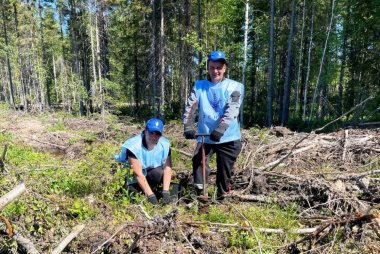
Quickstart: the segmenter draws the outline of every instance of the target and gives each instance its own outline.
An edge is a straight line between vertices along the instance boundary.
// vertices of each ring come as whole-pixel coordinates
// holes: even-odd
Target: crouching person
[[[143,192],[146,196],[148,201],[153,204],[158,204],[158,197],[162,196],[162,203],[166,204],[170,203],[172,199],[169,190],[172,174],[171,154],[170,143],[168,139],[162,136],[163,130],[163,124],[161,120],[156,118],[151,118],[146,123],[145,130],[140,134],[125,141],[121,148],[121,153],[114,158],[119,162],[124,162],[128,161],[132,168],[134,175],[132,179],[129,179],[127,173],[125,188],[129,193],[134,193]],[[162,191],[158,190],[160,186],[162,186]]]

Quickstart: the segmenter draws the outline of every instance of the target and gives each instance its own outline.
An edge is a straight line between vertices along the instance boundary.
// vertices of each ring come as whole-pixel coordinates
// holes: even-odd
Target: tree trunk
[[[13,84],[12,77],[12,70],[8,51],[6,51],[6,60],[8,71],[8,75],[9,81],[8,79],[9,89],[9,102],[11,107],[14,108],[15,108],[14,96]],[[5,2],[1,1],[2,5],[2,13],[3,27],[4,39],[6,47],[8,47],[8,39],[6,22],[5,7],[4,3]]]
[[[242,72],[242,84],[245,85],[245,76],[247,61],[247,56],[248,42],[248,38],[249,20],[249,1],[247,0],[245,6],[246,6],[245,11],[245,15],[244,34],[244,46],[243,59],[244,57]]]
[[[314,6],[313,3],[311,7],[312,9],[311,19],[310,32],[309,45],[308,50],[307,67],[307,71],[304,85],[303,102],[303,111],[302,118],[305,123],[306,119],[306,115],[307,99],[308,85],[310,73],[311,63],[311,52],[313,43],[313,39],[314,21]]]
[[[189,83],[191,72],[191,52],[189,44],[185,40],[181,40],[181,66],[180,64],[181,72],[181,76],[180,99],[180,104],[182,108],[185,104],[186,102],[186,98],[189,93],[188,91],[189,89]],[[190,16],[189,14],[191,1],[187,0],[184,0],[184,28],[182,32],[181,30],[181,38],[182,38],[189,33],[190,29]]]
[[[332,24],[334,16],[334,14],[335,0],[332,0],[331,15],[329,25],[327,31],[326,39],[324,43],[323,52],[321,59],[320,64],[319,70],[316,82],[316,86],[313,97],[310,111],[309,118],[309,125],[310,123],[312,118],[313,112],[313,110],[317,94],[319,91],[319,83],[323,68],[324,62],[325,57],[328,45],[328,41],[330,33],[332,28]]]
[[[252,71],[250,83],[251,85],[251,95],[249,105],[249,125],[252,126],[254,121],[254,115],[257,99],[256,101],[257,95],[257,87],[256,83],[257,71],[256,64],[257,60],[256,45],[256,34],[254,29],[253,27],[252,32],[251,38],[252,56]],[[254,24],[255,19],[253,15],[252,22],[254,28]]]
[[[303,60],[303,53],[304,47],[303,49],[304,42],[304,38],[305,22],[306,2],[306,0],[303,1],[302,21],[301,37],[300,42],[299,55],[298,66],[297,75],[297,79],[295,91],[294,108],[294,116],[296,116],[297,112],[299,100],[298,95],[299,97],[299,91],[301,76],[301,68]]]
[[[156,57],[157,57],[156,44],[156,9],[155,0],[151,0],[152,15],[151,24],[151,38],[152,36],[151,43],[151,54],[152,58],[151,63],[152,69],[150,81],[151,80],[152,93],[151,96],[151,104],[153,107],[154,111],[154,115],[156,118],[159,113],[158,110],[159,104],[158,106],[156,101],[157,93],[157,72],[156,67],[157,62]]]
[[[160,70],[161,78],[161,95],[160,104],[161,114],[160,114],[163,121],[165,118],[165,53],[164,46],[165,48],[164,41],[165,34],[164,31],[164,5],[163,0],[161,0],[160,5],[161,24],[160,29],[160,58],[161,72]]]
[[[288,120],[289,114],[290,89],[291,75],[292,52],[292,44],[294,37],[294,30],[295,8],[295,0],[292,0],[292,9],[290,21],[290,28],[288,40],[287,59],[286,61],[285,74],[284,90],[283,95],[283,104],[282,111],[280,119],[281,119],[281,124],[282,126],[286,124]]]
[[[272,112],[273,89],[274,73],[274,26],[275,6],[275,2],[276,1],[272,0],[270,2],[270,15],[271,19],[270,26],[269,49],[269,74],[267,92],[267,123],[268,127],[272,127],[272,117],[273,119]]]
[[[242,74],[242,84],[245,85],[245,75],[247,62],[247,58],[248,40],[249,20],[249,2],[248,0],[246,1],[245,16],[244,35],[244,58]],[[244,109],[244,103],[240,108],[240,113],[239,115],[241,127],[244,127],[244,121],[243,117]]]
[[[202,44],[202,37],[201,14],[201,0],[198,0],[197,3],[197,28],[198,42],[201,47]],[[201,67],[202,59],[202,53],[199,49],[198,51],[198,58],[199,70],[198,79],[201,80],[203,75],[202,70],[202,65]]]
[[[101,111],[104,112],[105,108],[105,93],[106,91],[104,86],[103,79],[107,79],[109,70],[108,51],[108,37],[105,28],[104,11],[105,13],[106,4],[104,1],[100,1],[99,9],[96,16],[95,28],[96,34],[96,46],[98,70],[99,90],[99,98],[101,105]]]
[[[134,53],[133,57],[134,61],[134,88],[135,94],[134,98],[135,102],[135,112],[137,112],[140,107],[140,85],[139,87],[140,80],[139,73],[138,58],[137,53],[138,55],[137,38],[137,34],[135,34],[134,45]]]
[[[93,79],[93,83],[91,91],[92,95],[94,99],[97,97],[97,89],[98,85],[97,72],[96,62],[97,64],[96,54],[97,52],[95,48],[97,48],[97,40],[96,38],[96,43],[94,37],[95,37],[93,29],[94,24],[96,27],[96,17],[94,22],[93,17],[97,15],[95,14],[97,13],[93,14],[91,12],[92,7],[96,12],[97,10],[97,2],[98,1],[94,0],[94,4],[95,5],[91,6],[91,1],[88,2],[89,21],[88,28],[90,32],[91,55],[92,69]]]
[[[343,30],[343,39],[342,52],[341,65],[340,72],[338,89],[337,108],[337,113],[336,117],[340,117],[342,115],[343,111],[343,91],[344,75],[346,63],[347,42],[347,28],[344,27],[347,25],[346,22],[342,25],[344,25]]]

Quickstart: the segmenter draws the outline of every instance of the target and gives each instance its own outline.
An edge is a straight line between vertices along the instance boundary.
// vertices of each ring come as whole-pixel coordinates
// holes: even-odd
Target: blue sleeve
[[[127,152],[126,154],[127,150],[126,147],[122,146],[121,149],[121,150],[120,154],[116,155],[114,155],[114,159],[119,162],[126,162],[127,158]]]

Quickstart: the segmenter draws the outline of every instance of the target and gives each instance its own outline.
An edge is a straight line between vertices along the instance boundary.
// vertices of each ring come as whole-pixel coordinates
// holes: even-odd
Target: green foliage
[[[2,112],[6,112],[10,110],[10,108],[9,104],[8,104],[4,102],[0,102],[0,116]]]
[[[236,247],[239,249],[245,249],[243,250],[251,249],[257,246],[257,241],[252,233],[245,231],[237,230],[233,228],[232,227],[230,234],[229,242],[228,243],[229,247]]]
[[[7,205],[1,212],[5,217],[9,218],[13,218],[25,215],[28,210],[28,207],[25,201],[23,200],[17,200]]]
[[[97,211],[98,210],[94,207],[88,204],[86,201],[78,199],[75,199],[73,203],[69,209],[68,208],[69,215],[80,220],[85,220],[90,218],[96,215]]]
[[[259,139],[260,143],[264,144],[268,144],[268,143],[270,140],[269,134],[269,130],[265,128],[263,128],[253,127],[249,129],[249,132],[251,136],[257,136]]]
[[[47,153],[34,152],[32,148],[27,146],[22,146],[14,144],[11,144],[8,149],[7,154],[7,160],[12,164],[19,167],[25,167],[30,169],[34,169],[39,167],[41,165],[50,163],[52,159],[51,159]]]
[[[9,133],[3,132],[5,133],[0,133],[0,144],[12,141],[12,137],[13,138],[11,134]]]
[[[229,223],[231,218],[230,219],[229,215],[218,206],[212,205],[214,206],[210,206],[209,211],[208,213],[201,216],[202,219],[210,222],[223,223]]]
[[[285,209],[280,207],[276,205],[265,207],[250,207],[244,210],[244,216],[251,222],[254,227],[275,228],[279,228],[288,229],[297,226],[297,222],[296,217],[297,208],[295,205],[286,207]]]
[[[47,129],[52,132],[57,131],[63,131],[67,130],[67,128],[62,120],[60,120],[57,122],[52,126]]]

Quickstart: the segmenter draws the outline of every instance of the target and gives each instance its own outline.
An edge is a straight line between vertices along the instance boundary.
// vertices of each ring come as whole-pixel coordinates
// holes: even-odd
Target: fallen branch
[[[375,169],[377,170],[371,170],[363,173],[351,175],[349,176],[339,176],[334,179],[335,180],[357,180],[361,178],[363,178],[367,176],[376,174],[380,174],[380,169]]]
[[[3,153],[0,159],[0,172],[3,172],[5,169],[5,161],[6,153],[8,148],[8,144],[5,144],[4,148]]]
[[[238,198],[239,199],[243,201],[259,202],[268,203],[276,203],[279,201],[294,201],[298,198],[290,196],[289,196],[278,198],[274,197],[276,198],[260,195],[242,195],[237,193],[232,192],[232,193],[226,195],[226,197]]]
[[[304,228],[292,229],[288,229],[274,228],[276,229],[268,228],[253,228],[257,232],[269,234],[282,234],[286,233],[297,234],[303,235],[301,234],[309,234],[313,233],[318,229],[316,227],[312,228]],[[204,225],[208,225],[211,227],[217,226],[220,227],[235,228],[248,231],[251,231],[252,229],[251,227],[246,227],[240,226],[236,223],[232,224],[219,223],[205,222],[181,222],[188,225],[195,226]]]
[[[28,239],[20,235],[15,233],[12,238],[20,245],[23,247],[24,247],[28,254],[39,254],[39,252],[34,246],[32,242]]]
[[[299,153],[307,150],[313,147],[314,146],[310,146],[306,148],[308,149],[303,148],[297,149],[299,150],[294,151],[297,146],[312,134],[310,133],[306,135],[297,142],[296,142],[288,153],[289,154],[287,154],[279,159],[268,164],[264,166],[259,168],[259,170],[263,170],[270,171],[277,167],[278,165],[290,156],[290,155],[295,154],[295,152]]]
[[[11,202],[24,192],[26,189],[25,184],[23,183],[17,186],[12,190],[0,198],[0,210],[2,210],[7,204]]]
[[[379,214],[370,214],[369,212],[373,209],[379,207],[375,206],[367,210],[367,212],[363,214],[358,212],[349,214],[342,215],[337,219],[332,219],[319,226],[313,233],[302,238],[294,242],[280,248],[278,250],[284,249],[288,249],[308,240],[316,239],[315,243],[322,240],[329,235],[330,232],[339,227],[353,227],[357,225],[361,227],[365,224],[371,224],[379,219]],[[323,231],[324,233],[321,237],[320,235]]]
[[[174,148],[172,147],[171,149],[180,153],[190,158],[194,157],[193,156],[193,155],[179,149]]]
[[[81,224],[83,225],[78,225],[74,227],[71,233],[63,239],[59,245],[50,253],[52,254],[57,254],[61,253],[68,244],[84,229],[85,225]]]
[[[125,224],[126,225],[121,225],[111,237],[110,237],[104,242],[100,245],[92,252],[90,253],[93,254],[102,249],[104,245],[111,241],[113,238],[123,230],[124,230],[127,225]]]
[[[138,206],[141,210],[142,212],[148,220],[152,220],[152,217],[147,213],[142,205],[138,205]]]
[[[190,247],[192,249],[193,253],[197,254],[197,251],[196,250],[189,240],[180,228],[179,230],[180,232]]]
[[[256,231],[251,222],[252,221],[250,221],[245,217],[241,211],[234,206],[231,205],[231,207],[235,209],[240,216],[250,225],[250,228],[253,234],[258,245],[259,251],[261,254],[263,253],[262,250],[261,243],[256,233]]]
[[[341,119],[345,116],[353,111],[357,108],[361,106],[369,100],[371,100],[375,97],[372,96],[370,97],[369,97],[358,104],[352,108],[348,111],[343,114],[339,117],[328,123],[322,127],[315,130],[315,133],[319,133],[320,132],[328,126],[331,125],[331,124],[336,122]]]

